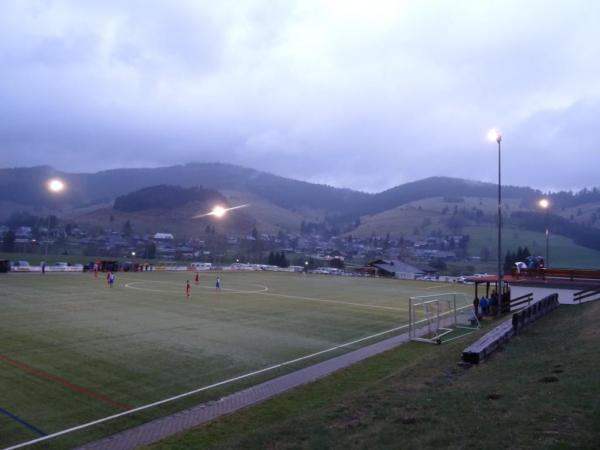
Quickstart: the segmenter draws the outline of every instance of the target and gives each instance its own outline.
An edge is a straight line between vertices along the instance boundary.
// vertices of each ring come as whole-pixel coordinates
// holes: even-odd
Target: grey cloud
[[[376,191],[425,176],[444,175],[495,180],[495,146],[484,139],[488,127],[497,126],[503,130],[505,180],[512,184],[528,184],[544,188],[574,188],[598,184],[593,168],[600,163],[595,125],[600,99],[599,21],[600,7],[593,2],[573,1],[492,2],[291,1],[195,2],[3,2],[0,6],[0,164],[4,166],[47,164],[66,170],[93,170],[122,166],[150,166],[198,161],[231,162],[302,179]],[[571,157],[564,161],[565,148]]]

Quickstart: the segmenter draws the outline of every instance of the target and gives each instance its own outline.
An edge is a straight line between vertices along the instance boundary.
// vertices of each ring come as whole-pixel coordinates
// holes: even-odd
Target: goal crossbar
[[[457,329],[472,330],[479,328],[479,323],[476,316],[472,317],[467,313],[467,317],[463,317],[468,306],[465,301],[465,295],[461,293],[440,293],[430,295],[409,297],[409,339],[429,343],[441,343],[441,338],[451,333]]]

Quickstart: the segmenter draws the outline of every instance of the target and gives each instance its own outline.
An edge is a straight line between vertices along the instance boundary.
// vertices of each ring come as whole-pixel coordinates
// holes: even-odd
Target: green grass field
[[[578,306],[560,306],[554,313],[542,318],[506,344],[484,364],[467,369],[457,366],[464,345],[475,337],[438,346],[410,343],[368,359],[332,375],[263,403],[148,447],[153,450],[228,449],[342,449],[422,449],[480,449],[493,450],[516,449],[597,449],[600,441],[600,354],[597,350],[599,339],[600,301]]]
[[[216,387],[182,399],[112,420],[47,441],[50,448],[67,448],[225,394],[390,336],[385,334],[313,357],[309,355],[407,324],[407,301],[409,296],[456,291],[471,293],[471,287],[433,283],[378,279],[334,277],[279,273],[222,273],[223,288],[219,293],[214,290],[215,273],[202,273],[200,286],[194,286],[191,298],[185,298],[184,283],[192,273],[118,273],[116,286],[110,290],[101,276],[97,280],[90,274],[9,274],[0,276],[1,325],[0,337],[0,447],[13,445],[73,427],[305,356],[295,363]]]

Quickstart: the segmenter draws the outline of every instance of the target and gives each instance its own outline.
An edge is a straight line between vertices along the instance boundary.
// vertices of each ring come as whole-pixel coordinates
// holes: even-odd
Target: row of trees
[[[268,264],[271,265],[282,267],[289,267],[290,264],[286,257],[284,252],[274,252],[272,250],[269,254],[268,259]]]
[[[542,231],[548,226],[552,234],[559,234],[571,238],[577,244],[597,250],[600,250],[600,229],[572,222],[558,215],[552,215],[547,216],[543,213],[529,212],[520,211],[513,213],[510,218],[511,223],[521,228],[533,231]]]
[[[511,269],[516,262],[524,262],[531,254],[527,247],[522,248],[518,247],[517,251],[515,252],[508,251],[506,254],[504,264],[504,272],[509,273]]]

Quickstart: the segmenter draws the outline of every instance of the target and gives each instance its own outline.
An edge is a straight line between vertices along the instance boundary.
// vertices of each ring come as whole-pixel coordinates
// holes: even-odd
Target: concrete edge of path
[[[163,417],[81,446],[76,450],[130,450],[151,444],[176,434],[199,426],[247,407],[263,402],[280,394],[311,382],[354,364],[367,358],[392,349],[408,341],[408,333],[404,333],[316,364],[273,379],[234,393],[215,401],[204,403],[171,415]]]

